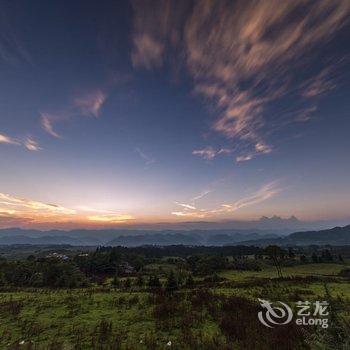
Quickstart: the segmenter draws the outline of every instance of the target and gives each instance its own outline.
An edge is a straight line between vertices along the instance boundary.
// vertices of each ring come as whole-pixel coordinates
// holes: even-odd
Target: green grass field
[[[129,291],[114,289],[108,286],[71,290],[27,289],[0,292],[0,349],[94,349],[124,349],[161,349],[170,348],[169,340],[172,348],[180,349],[181,338],[180,325],[185,315],[169,316],[170,327],[160,326],[154,312],[156,306],[151,302],[152,294],[145,290],[138,292],[134,286]],[[344,303],[342,315],[349,319],[350,307],[350,286],[349,281],[336,276],[345,265],[335,264],[310,264],[283,268],[283,276],[291,279],[278,280],[273,267],[266,267],[261,271],[223,271],[219,275],[227,280],[209,287],[215,295],[238,296],[250,299],[256,304],[258,297],[289,302],[300,300],[324,300],[325,294],[323,278],[333,278],[327,284],[332,296]],[[202,311],[202,315],[195,315],[199,319],[190,326],[191,332],[221,337],[217,322],[206,311]],[[316,280],[308,280],[307,276],[317,276]],[[183,301],[180,308],[186,308],[185,301]]]
[[[330,275],[337,275],[347,264],[328,264],[313,264],[299,265],[291,267],[282,267],[283,275],[287,277],[294,276],[317,275],[325,276]],[[220,276],[224,277],[230,280],[239,280],[253,278],[266,278],[277,277],[276,269],[272,266],[266,267],[261,271],[244,271],[230,270],[221,272]]]

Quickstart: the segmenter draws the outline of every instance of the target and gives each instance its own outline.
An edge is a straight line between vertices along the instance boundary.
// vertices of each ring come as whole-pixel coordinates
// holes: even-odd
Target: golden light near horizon
[[[89,223],[114,224],[123,223],[135,220],[134,216],[127,214],[119,214],[109,210],[95,209],[88,206],[80,206],[76,209],[67,208],[56,204],[49,204],[34,200],[16,197],[8,194],[0,193],[0,219],[5,222],[5,227],[7,219],[11,224],[17,221],[29,226],[38,224],[53,223],[57,224],[62,223],[69,223],[89,226]]]
[[[135,220],[135,219],[133,216],[129,215],[94,215],[92,216],[87,216],[88,220],[97,222],[108,223],[123,223],[128,221]]]

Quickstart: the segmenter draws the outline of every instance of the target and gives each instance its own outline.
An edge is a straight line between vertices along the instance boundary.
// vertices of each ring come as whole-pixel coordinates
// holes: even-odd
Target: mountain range
[[[13,228],[5,229],[0,229],[0,245],[24,244],[37,245],[51,245],[96,246],[104,245],[113,246],[124,246],[129,247],[145,245],[196,245],[217,246],[242,244],[247,245],[265,246],[270,244],[285,245],[350,245],[350,225],[342,227],[335,227],[331,229],[308,231],[300,231],[288,234],[283,230],[272,229],[268,230],[256,229],[247,230],[237,229],[180,230],[141,230],[119,229],[97,230],[74,230],[68,231],[58,230],[42,231],[30,229]]]
[[[240,230],[279,230],[281,234],[286,234],[298,231],[315,230],[320,230],[336,226],[344,226],[348,224],[350,220],[330,220],[308,221],[304,221],[300,220],[294,216],[283,218],[275,215],[270,217],[263,216],[256,220],[236,220],[208,221],[196,221],[172,222],[128,224],[127,229],[148,230],[217,230],[221,229]]]
[[[30,230],[15,228],[9,229],[0,229],[0,245],[22,244],[43,245],[66,244],[76,246],[95,246],[106,245],[115,246],[119,245],[124,246],[157,245],[222,245],[231,244],[247,240],[258,240],[264,238],[276,238],[281,235],[281,231],[249,230],[161,230],[157,231],[151,230],[73,230],[69,231],[53,230],[48,231]]]
[[[334,228],[316,231],[310,231],[296,232],[284,237],[273,238],[269,238],[265,237],[261,239],[255,240],[251,240],[240,242],[240,244],[248,245],[263,246],[274,244],[275,245],[280,245],[284,246],[291,245],[303,246],[312,245],[331,245],[336,246],[350,245],[350,225],[342,227],[334,227]]]

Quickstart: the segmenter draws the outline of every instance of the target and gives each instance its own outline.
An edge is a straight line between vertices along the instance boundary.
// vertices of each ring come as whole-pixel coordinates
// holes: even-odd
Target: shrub
[[[340,271],[338,275],[341,277],[343,277],[350,278],[350,268],[347,268],[343,269]]]

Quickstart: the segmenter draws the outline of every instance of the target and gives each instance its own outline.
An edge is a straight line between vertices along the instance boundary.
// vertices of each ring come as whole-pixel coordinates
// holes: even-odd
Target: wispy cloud
[[[241,154],[241,155],[236,157],[236,161],[237,163],[251,160],[257,156],[261,154],[268,154],[272,152],[272,147],[260,141],[255,144],[254,150],[252,150],[245,154]]]
[[[210,160],[214,159],[217,153],[213,148],[213,147],[210,146],[203,149],[193,150],[192,153],[194,155],[199,156],[205,159]]]
[[[15,139],[11,137],[4,134],[0,134],[0,143],[3,143],[13,145],[20,145],[20,142],[19,142]]]
[[[246,154],[248,155],[243,155],[236,157],[236,162],[241,162],[248,161],[252,159],[253,159],[253,155],[251,154]]]
[[[1,9],[0,18],[0,61],[2,61],[12,65],[17,65],[21,63],[31,63],[31,58],[29,53],[22,41],[21,42],[20,37],[11,23],[12,17],[16,14],[12,14],[11,11],[7,11],[7,5],[3,5]]]
[[[202,192],[190,199],[190,203],[183,203],[175,201],[174,203],[179,206],[183,208],[184,208],[185,212],[177,211],[172,213],[173,215],[180,216],[187,216],[184,214],[189,214],[190,212],[198,216],[195,217],[201,217],[206,214],[201,214],[202,209],[197,210],[197,206],[196,202],[200,200],[206,196],[214,190],[210,189]]]
[[[145,67],[149,69],[159,67],[163,64],[165,52],[168,47],[178,45],[181,38],[181,33],[179,29],[179,24],[184,24],[184,13],[190,5],[190,2],[182,1],[177,1],[175,6],[175,2],[161,0],[156,3],[146,2],[142,0],[132,0],[132,4],[134,12],[134,18],[132,35],[133,47],[131,54],[131,59],[134,67]]]
[[[46,112],[40,113],[41,124],[45,131],[55,138],[59,138],[61,137],[54,129],[54,124],[59,123],[70,120],[72,118],[81,116],[92,117],[97,117],[100,115],[103,105],[107,99],[108,95],[104,90],[100,89],[97,89],[81,94],[73,98],[72,102],[60,111]]]
[[[23,198],[16,197],[5,193],[0,193],[0,206],[4,208],[9,212],[10,209],[14,213],[24,214],[38,215],[60,215],[64,214],[66,215],[70,215],[75,213],[75,211],[55,204],[49,204],[41,202]]]
[[[52,122],[55,118],[48,114],[43,113],[41,116],[41,123],[45,131],[55,138],[60,138],[60,136],[53,128]]]
[[[272,150],[271,146],[270,146],[266,144],[261,142],[257,142],[255,145],[255,151],[259,153],[264,153],[266,154],[272,152]]]
[[[313,113],[317,111],[317,107],[315,106],[309,106],[311,107],[301,109],[294,112],[295,118],[293,119],[297,122],[305,122],[309,121],[312,117]]]
[[[194,205],[188,204],[183,203],[175,202],[176,204],[183,207],[187,209],[196,210],[196,207]]]
[[[212,192],[212,190],[206,190],[202,192],[198,195],[194,196],[191,200],[193,202],[194,202],[201,199],[206,196]]]
[[[209,146],[202,149],[193,150],[192,153],[192,154],[203,158],[204,159],[209,160],[213,160],[216,156],[221,155],[227,155],[232,153],[232,150],[230,149],[225,148],[215,149],[211,146]]]
[[[66,223],[86,225],[88,224],[103,225],[109,225],[127,222],[135,219],[132,215],[116,213],[110,210],[98,209],[83,205],[72,209],[57,204],[47,203],[26,198],[19,197],[4,193],[0,193],[0,227],[7,227],[12,224],[17,224],[25,226],[36,226],[48,223],[62,224]]]
[[[217,209],[218,211],[229,212],[233,212],[237,210],[248,206],[252,206],[265,201],[271,198],[280,192],[281,188],[279,187],[278,182],[275,181],[262,186],[259,190],[254,193],[231,204],[223,204],[221,209]]]
[[[164,48],[160,43],[150,36],[146,34],[139,34],[134,37],[134,49],[132,53],[132,62],[134,66],[145,66],[146,68],[150,68],[154,66],[160,66],[162,62],[162,56]]]
[[[302,91],[301,93],[303,97],[308,98],[313,98],[328,92],[336,88],[337,84],[335,82],[331,77],[331,69],[326,68],[314,77],[310,79],[303,83],[302,87]]]
[[[170,214],[177,216],[197,218],[214,217],[219,215],[228,214],[236,211],[242,208],[255,205],[263,202],[273,197],[281,191],[278,181],[274,181],[264,185],[255,192],[234,202],[230,203],[222,203],[219,207],[211,209],[205,208],[199,208],[194,206],[176,202],[174,203],[185,208],[181,211],[174,211]]]
[[[207,217],[206,213],[196,212],[189,212],[177,211],[173,211],[171,214],[175,216],[182,217],[199,218],[203,218]]]
[[[155,68],[161,65],[171,56],[177,52],[193,79],[195,92],[206,99],[217,110],[218,116],[212,126],[213,130],[224,135],[230,144],[239,143],[246,153],[237,155],[238,161],[264,154],[270,153],[273,145],[268,146],[268,138],[272,131],[271,123],[274,131],[287,125],[283,115],[272,121],[269,111],[270,104],[283,98],[293,98],[294,106],[305,115],[311,107],[307,99],[324,94],[335,88],[337,82],[327,79],[327,69],[321,68],[320,73],[310,77],[307,66],[313,58],[318,60],[318,67],[328,65],[314,55],[318,48],[318,44],[327,42],[346,23],[350,10],[350,2],[346,0],[333,1],[325,0],[305,2],[304,0],[286,1],[217,1],[206,0],[195,2],[189,12],[185,2],[180,1],[174,2],[166,1],[158,3],[139,1],[134,2],[134,23],[132,60],[136,67]],[[218,154],[212,148],[208,147],[200,150],[195,150],[193,154],[211,160]],[[302,85],[301,94],[296,97],[295,90]],[[302,121],[293,117],[291,122]],[[234,150],[240,153],[239,144]],[[299,83],[303,76],[304,82]]]
[[[217,188],[221,186],[227,182],[227,181],[232,179],[232,174],[230,173],[229,175],[218,179],[208,184],[205,189],[197,194],[193,195],[189,200],[175,201],[174,202],[176,205],[181,207],[183,209],[180,211],[174,211],[172,214],[176,216],[190,216],[194,218],[196,217],[200,218],[204,217],[208,215],[210,210],[202,208],[203,206],[203,199],[217,190]],[[205,199],[208,200],[208,198]]]
[[[2,143],[10,145],[24,146],[27,150],[32,151],[37,151],[41,150],[41,149],[38,144],[32,137],[28,137],[23,140],[16,139],[12,137],[8,136],[4,134],[0,134],[0,144]]]
[[[25,141],[24,140],[24,145],[28,150],[33,151],[37,151],[41,150],[41,149],[36,141],[31,137],[27,137]]]
[[[87,116],[91,115],[97,117],[99,116],[100,112],[101,109],[107,97],[107,94],[103,91],[99,89],[96,90],[88,93],[78,97],[74,99],[74,106],[78,109],[79,113],[85,116]]]
[[[150,166],[156,162],[155,158],[154,158],[151,156],[142,151],[138,148],[135,148],[135,152],[139,155],[144,162],[145,163],[145,167],[149,167]]]
[[[218,156],[223,155],[230,155],[234,153],[234,149],[224,148],[218,148],[216,149],[211,146],[207,146],[206,148],[193,150],[192,153],[193,155],[198,156],[206,160],[212,160]],[[272,148],[266,145],[264,145],[260,142],[261,143],[257,143],[255,151],[250,153],[246,155],[237,156],[236,159],[237,162],[249,160],[253,158],[256,154],[263,153],[270,153],[272,150]]]

